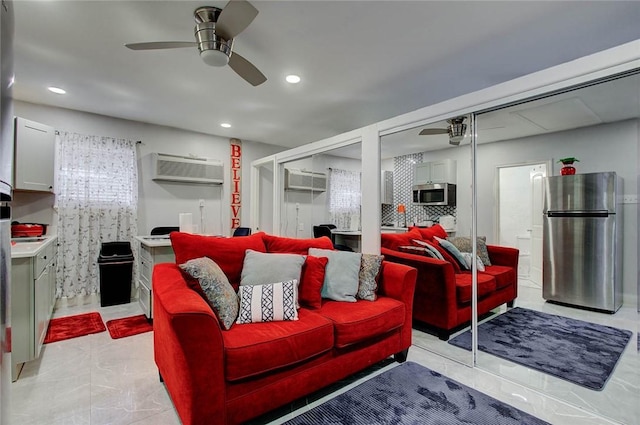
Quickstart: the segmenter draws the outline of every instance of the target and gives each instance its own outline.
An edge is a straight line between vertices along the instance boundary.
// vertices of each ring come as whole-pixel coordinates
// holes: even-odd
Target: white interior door
[[[547,174],[547,164],[535,164],[530,171],[530,179],[532,199],[531,206],[532,206],[531,217],[532,226],[531,229],[531,251],[530,280],[540,287],[542,283],[542,265],[543,261],[542,257],[543,247],[543,212],[544,190],[544,178]]]

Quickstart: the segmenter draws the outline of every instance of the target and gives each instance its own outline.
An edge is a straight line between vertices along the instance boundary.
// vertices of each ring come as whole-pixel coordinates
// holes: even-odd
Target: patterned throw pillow
[[[473,268],[472,267],[472,253],[468,252],[463,252],[461,253],[465,261],[468,268],[469,269]],[[476,255],[476,262],[478,271],[485,271],[485,267],[482,261],[479,256]]]
[[[477,254],[480,258],[485,266],[490,266],[491,264],[488,251],[486,244],[486,236],[478,236],[477,239]],[[451,237],[446,239],[453,244],[460,252],[472,252],[471,238],[467,237]]]
[[[240,309],[236,323],[240,324],[290,320],[298,320],[298,315],[296,307],[297,291],[298,281],[295,279],[289,281],[260,285],[245,285],[239,287],[238,296],[240,303]]]
[[[437,249],[435,246],[433,246],[431,242],[428,242],[417,239],[413,239],[412,242],[424,248],[429,251],[432,257],[445,261],[444,257],[442,255]]]
[[[397,249],[398,251],[412,254],[416,255],[420,255],[432,258],[436,258],[434,254],[431,251],[424,247],[420,246],[399,246]]]
[[[183,270],[198,281],[208,302],[217,316],[224,330],[229,330],[236,319],[238,312],[238,299],[234,290],[223,271],[214,261],[207,257],[203,257],[190,260],[178,266]]]
[[[377,280],[380,269],[380,267],[384,257],[382,255],[366,254],[362,254],[359,276],[358,290],[356,296],[357,298],[370,301],[376,301]]]

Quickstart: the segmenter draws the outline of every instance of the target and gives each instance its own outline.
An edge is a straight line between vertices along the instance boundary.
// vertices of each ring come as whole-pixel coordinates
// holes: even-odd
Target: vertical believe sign
[[[242,155],[241,140],[234,138],[230,139],[231,180],[231,230],[240,227],[241,194],[241,157]]]

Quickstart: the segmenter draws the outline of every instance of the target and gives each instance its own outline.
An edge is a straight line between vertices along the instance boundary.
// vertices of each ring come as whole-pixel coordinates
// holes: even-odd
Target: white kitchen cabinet
[[[419,163],[415,164],[414,175],[414,185],[419,185],[437,183],[456,183],[456,161],[449,159]]]
[[[54,184],[55,131],[52,127],[18,117],[15,124],[15,162],[14,189],[34,191],[53,192]]]
[[[12,379],[16,381],[24,362],[33,360],[39,357],[53,311],[55,303],[57,239],[52,236],[31,256],[12,257],[11,282],[11,315],[12,357]]]
[[[145,237],[137,237],[136,239],[140,242],[140,246],[137,259],[138,265],[139,281],[139,303],[143,311],[147,318],[153,319],[152,293],[152,273],[155,265],[161,263],[175,263],[175,256],[169,239],[145,239]]]

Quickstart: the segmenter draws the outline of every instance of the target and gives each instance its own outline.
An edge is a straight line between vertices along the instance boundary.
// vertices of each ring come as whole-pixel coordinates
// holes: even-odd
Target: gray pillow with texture
[[[482,261],[485,266],[490,266],[491,264],[488,251],[486,244],[486,236],[477,236],[477,255]],[[470,237],[450,237],[446,239],[453,244],[460,252],[465,253],[465,252],[472,253],[472,245]]]
[[[357,298],[370,301],[375,301],[377,297],[376,290],[377,292],[377,281],[380,267],[384,257],[382,255],[368,254],[362,254],[359,276],[359,281],[357,294]]]
[[[297,254],[271,253],[263,253],[251,250],[246,250],[241,276],[240,285],[261,285],[293,280],[300,281],[302,267],[305,261],[305,256]]]
[[[224,330],[229,330],[236,319],[238,315],[239,303],[237,295],[224,273],[214,261],[207,257],[204,257],[190,260],[178,266],[198,281],[210,305],[217,316]]]
[[[356,296],[358,292],[359,276],[362,255],[359,253],[343,251],[338,251],[314,248],[309,248],[309,255],[319,257],[328,257],[328,262],[325,271],[325,276],[321,294],[322,298],[330,299],[338,301],[356,302]]]

